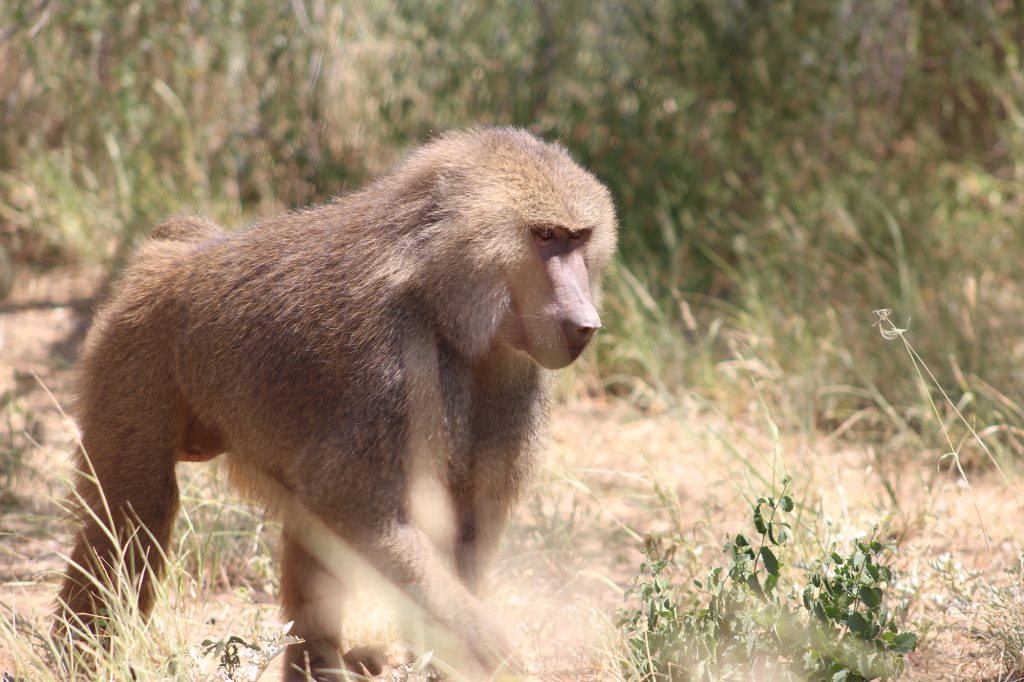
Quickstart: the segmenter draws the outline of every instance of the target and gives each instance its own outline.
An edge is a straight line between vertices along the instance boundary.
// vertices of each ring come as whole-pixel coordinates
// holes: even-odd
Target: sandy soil
[[[599,652],[614,648],[612,619],[630,575],[640,564],[640,536],[679,533],[694,551],[692,566],[720,562],[721,537],[743,527],[750,498],[769,490],[757,478],[786,470],[796,478],[795,496],[832,523],[815,527],[835,530],[835,539],[885,521],[900,542],[899,565],[910,617],[928,633],[912,659],[911,679],[999,679],[998,661],[992,656],[983,607],[958,604],[935,562],[958,562],[988,580],[1001,580],[1020,554],[1019,532],[1022,489],[1017,477],[1008,485],[989,472],[972,476],[973,495],[959,479],[935,468],[938,453],[878,451],[813,434],[782,435],[776,450],[763,414],[753,401],[749,414],[727,418],[695,400],[682,400],[658,414],[644,413],[612,400],[569,403],[556,409],[545,472],[520,510],[492,576],[492,597],[542,680],[606,679],[613,674]],[[0,489],[6,490],[0,504],[0,607],[21,617],[43,622],[55,595],[66,537],[58,502],[64,495],[75,438],[74,424],[61,412],[69,403],[73,363],[105,274],[99,269],[81,268],[36,273],[20,272],[13,293],[0,304],[0,390],[7,405],[0,433]],[[231,627],[278,627],[271,585],[241,602],[229,587],[199,596],[200,632],[229,632]],[[355,636],[394,636],[393,629],[374,608],[359,608]],[[11,667],[10,659],[0,650],[0,673]],[[979,517],[990,535],[987,547],[980,529]],[[887,480],[895,495],[886,492],[880,481]]]

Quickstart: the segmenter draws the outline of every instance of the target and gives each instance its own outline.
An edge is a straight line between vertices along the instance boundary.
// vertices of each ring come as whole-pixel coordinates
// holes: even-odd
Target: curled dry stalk
[[[972,486],[960,460],[960,447],[956,446],[929,388],[933,386],[938,390],[944,400],[954,412],[957,418],[968,430],[971,435],[994,466],[1004,484],[1009,488],[1009,481],[992,452],[976,430],[963,414],[957,405],[949,396],[927,364],[906,337],[909,327],[909,317],[904,327],[898,327],[892,320],[892,309],[884,308],[872,311],[877,318],[874,324],[884,339],[901,341],[925,390],[925,394],[949,448],[938,460],[937,465],[945,459],[950,459],[967,489],[978,520],[989,559],[993,559],[992,550],[982,514]]]

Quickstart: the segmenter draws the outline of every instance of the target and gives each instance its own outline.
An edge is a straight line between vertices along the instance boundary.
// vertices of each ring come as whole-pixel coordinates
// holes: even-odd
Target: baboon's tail
[[[223,231],[220,226],[208,218],[195,216],[174,216],[164,220],[155,226],[150,235],[151,239],[158,240],[189,242],[195,242],[204,241],[221,235]]]

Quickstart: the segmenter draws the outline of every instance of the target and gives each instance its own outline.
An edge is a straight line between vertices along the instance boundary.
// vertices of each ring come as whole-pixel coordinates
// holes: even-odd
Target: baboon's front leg
[[[409,524],[395,523],[388,527],[375,545],[369,551],[369,558],[385,576],[397,584],[403,585],[410,597],[446,630],[457,637],[477,661],[489,672],[503,664],[512,665],[512,650],[503,630],[490,616],[478,600],[440,557],[427,536],[419,529]]]
[[[283,552],[281,564],[281,598],[285,617],[294,622],[290,634],[302,638],[304,642],[289,646],[285,658],[286,671],[284,677],[286,681],[305,682],[307,666],[317,680],[333,681],[342,677],[328,671],[340,672],[344,664],[341,655],[342,583],[315,558],[306,544],[313,540],[295,527],[289,528],[286,523],[283,539]]]
[[[478,495],[471,498],[464,498],[456,501],[457,530],[455,552],[456,569],[460,578],[473,593],[478,592],[486,570],[497,548],[508,517],[507,506],[494,499],[484,499]]]

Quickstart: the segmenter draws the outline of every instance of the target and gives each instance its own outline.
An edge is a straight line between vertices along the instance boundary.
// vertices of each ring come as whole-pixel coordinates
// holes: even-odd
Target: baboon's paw
[[[367,645],[354,647],[344,654],[343,659],[349,671],[363,675],[376,676],[381,674],[386,663],[386,657],[383,647]]]

